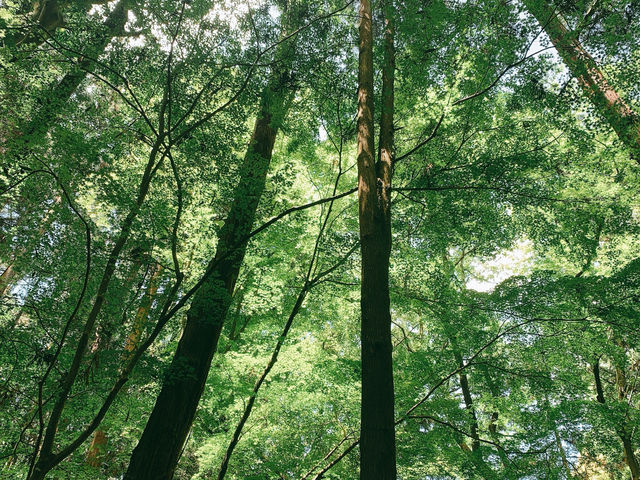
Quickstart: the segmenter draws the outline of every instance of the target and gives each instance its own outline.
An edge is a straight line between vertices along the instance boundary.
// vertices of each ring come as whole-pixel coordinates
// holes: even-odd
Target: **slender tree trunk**
[[[640,162],[640,117],[624,101],[607,80],[595,61],[583,47],[573,32],[568,31],[561,16],[555,7],[549,4],[547,0],[524,0],[524,4],[529,11],[538,21],[551,40],[558,53],[571,73],[579,82],[584,92],[596,109],[607,121],[621,140],[631,151],[635,159]]]
[[[361,337],[362,385],[360,463],[360,479],[365,480],[396,480],[394,414],[394,396],[389,288],[389,260],[391,247],[390,197],[393,155],[393,107],[394,57],[392,7],[387,1],[384,8],[386,18],[381,127],[378,163],[374,162],[374,114],[372,14],[370,0],[360,0],[359,87],[358,92],[357,151],[360,235],[362,263],[361,282]]]
[[[161,264],[156,263],[153,270],[147,289],[137,310],[131,330],[126,340],[124,348],[125,352],[124,359],[124,364],[130,360],[133,353],[138,347],[147,322],[152,304],[158,289],[161,277],[162,268]]]
[[[565,470],[568,479],[572,478],[572,475],[569,463],[566,454],[566,452],[562,444],[562,441],[560,437],[557,429],[554,424],[554,434],[556,442],[556,445],[560,454],[563,467]]]
[[[465,407],[470,414],[472,419],[472,422],[470,430],[470,435],[472,439],[472,445],[471,449],[474,453],[478,451],[480,446],[478,431],[478,424],[477,417],[471,394],[468,377],[463,369],[459,374],[459,379],[465,405]],[[457,342],[454,337],[451,340],[454,350],[454,356],[457,363],[461,369],[464,365],[463,359],[457,346]]]
[[[632,480],[640,480],[640,466],[634,452],[631,435],[629,434],[625,425],[622,425],[616,430],[623,444],[624,454],[624,459],[630,471]],[[600,375],[599,360],[596,360],[592,367],[593,371],[597,395],[596,399],[600,404],[605,404],[605,398]],[[618,372],[616,372],[616,383],[618,390],[619,400],[621,393],[621,385]]]
[[[5,296],[5,295],[12,285],[16,274],[16,273],[11,262],[3,272],[0,276],[0,299]]]
[[[134,351],[138,348],[146,323],[148,319],[152,303],[157,291],[162,270],[162,266],[158,263],[156,263],[153,270],[147,289],[137,310],[132,327],[131,331],[126,340],[124,348],[123,365],[129,362]],[[88,465],[97,468],[102,464],[108,441],[107,433],[104,429],[98,428],[95,432],[87,453],[86,461]],[[137,268],[133,268],[133,274],[137,273]],[[127,281],[126,284],[132,283]]]
[[[215,258],[211,262],[216,266],[206,281],[195,294],[187,315],[187,320],[171,365],[165,377],[162,388],[140,440],[133,452],[128,469],[124,478],[128,480],[168,480],[172,478],[180,455],[192,423],[209,371],[246,249],[246,241],[242,241],[251,230],[260,198],[264,189],[277,131],[287,104],[289,74],[287,70],[273,72],[270,82],[262,96],[261,109],[240,173],[241,177],[235,192],[231,210],[221,230]]]

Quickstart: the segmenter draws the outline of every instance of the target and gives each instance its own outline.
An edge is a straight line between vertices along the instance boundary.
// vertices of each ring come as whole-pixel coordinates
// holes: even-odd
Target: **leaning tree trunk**
[[[239,270],[244,258],[247,243],[246,239],[253,225],[257,207],[264,189],[278,127],[285,112],[288,98],[288,68],[273,72],[269,83],[262,95],[261,108],[240,173],[240,181],[235,190],[234,199],[230,212],[221,230],[215,256],[210,265],[211,273],[195,295],[188,312],[185,326],[171,365],[164,380],[162,388],[140,440],[133,452],[130,463],[124,478],[128,480],[167,480],[172,478],[201,397],[225,318],[228,311]]]
[[[562,59],[571,73],[578,81],[583,91],[599,113],[605,118],[621,140],[631,151],[636,160],[640,162],[640,117],[629,107],[615,90],[608,82],[595,61],[583,47],[574,33],[569,31],[566,27],[561,16],[553,6],[548,4],[546,0],[524,0],[524,4],[529,11],[538,21],[550,39]]]
[[[378,163],[374,162],[374,117],[372,16],[370,0],[360,0],[359,86],[358,93],[357,150],[360,236],[362,261],[361,282],[361,337],[362,385],[360,452],[360,479],[365,480],[396,480],[394,414],[394,396],[389,288],[389,260],[391,247],[390,197],[393,155],[393,106],[394,60],[393,27],[391,19],[392,8],[390,4],[384,5],[386,18],[381,127]]]

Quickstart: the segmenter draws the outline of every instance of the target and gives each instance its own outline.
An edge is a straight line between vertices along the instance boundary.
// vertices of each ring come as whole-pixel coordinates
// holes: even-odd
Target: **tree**
[[[393,375],[389,292],[389,258],[391,250],[391,184],[393,164],[394,51],[393,36],[392,5],[385,5],[385,57],[383,74],[382,109],[380,132],[379,155],[376,163],[374,151],[373,42],[371,4],[365,0],[360,3],[360,37],[358,107],[358,181],[360,238],[362,261],[361,292],[362,389],[360,459],[360,479],[396,479],[395,450]]]
[[[634,476],[638,458],[638,410],[640,253],[635,148],[617,123],[627,107],[632,121],[637,93],[638,10],[626,1],[545,3],[418,1],[235,2],[138,0],[124,3],[38,2],[65,18],[62,26],[38,26],[28,2],[11,0],[1,8],[0,85],[0,260],[5,270],[0,283],[0,478],[18,478],[332,479],[382,478],[620,480]],[[626,103],[598,103],[611,90]],[[125,15],[109,29],[118,7]]]

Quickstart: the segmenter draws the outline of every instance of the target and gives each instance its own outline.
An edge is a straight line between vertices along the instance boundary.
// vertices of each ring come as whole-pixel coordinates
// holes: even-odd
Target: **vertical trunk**
[[[136,312],[131,331],[126,340],[124,348],[125,354],[123,363],[127,363],[133,353],[138,347],[143,334],[153,301],[158,289],[160,277],[162,270],[162,266],[156,262],[146,292]]]
[[[392,7],[387,0],[384,8],[386,17],[380,145],[377,166],[374,159],[373,70],[373,45],[371,4],[369,0],[360,0],[360,16],[359,73],[357,138],[358,146],[357,163],[358,167],[359,217],[362,263],[361,282],[361,336],[362,386],[360,460],[360,479],[365,480],[396,480],[394,413],[394,393],[392,363],[391,320],[388,278],[391,243],[390,204],[390,190],[393,156],[393,109],[394,57]]]
[[[470,414],[472,419],[472,422],[470,430],[470,435],[472,439],[472,446],[471,448],[472,452],[478,452],[480,444],[478,432],[478,424],[476,412],[474,407],[469,385],[468,376],[462,369],[459,375],[459,379],[465,405],[465,407]],[[458,367],[462,368],[464,365],[463,359],[459,351],[455,338],[451,339],[454,350],[454,354]]]
[[[226,314],[228,310],[238,273],[246,251],[246,241],[242,241],[251,230],[259,201],[263,191],[277,131],[286,107],[288,70],[274,72],[262,98],[261,111],[256,121],[254,131],[240,172],[241,178],[235,192],[231,210],[221,230],[215,257],[212,261],[213,271],[206,281],[196,293],[189,309],[185,326],[171,365],[141,438],[132,455],[129,466],[124,478],[128,480],[167,480],[172,478],[201,397]]]
[[[562,59],[571,73],[579,82],[584,92],[596,109],[607,121],[624,144],[632,151],[634,158],[640,162],[640,118],[623,100],[608,82],[594,60],[584,48],[573,33],[568,31],[560,15],[555,8],[547,3],[548,0],[524,0],[524,4],[529,11],[538,21],[550,39]]]
[[[123,356],[123,364],[127,364],[131,359],[132,354],[139,345],[150,311],[152,303],[157,291],[162,267],[159,263],[156,263],[153,270],[147,289],[137,310],[131,331],[126,340],[124,348],[125,352]],[[99,427],[95,432],[87,453],[86,461],[88,465],[97,468],[102,464],[108,441],[106,431]],[[137,273],[139,265],[131,270],[133,274]],[[126,284],[130,284],[133,279],[127,279]]]
[[[624,425],[619,427],[617,432],[623,444],[624,454],[624,459],[631,473],[632,480],[640,480],[640,466],[635,455],[631,437]],[[600,375],[599,360],[596,360],[592,367],[593,371],[597,395],[596,399],[600,404],[605,404],[605,399]],[[619,374],[617,370],[616,375],[616,382],[618,389],[618,393],[619,399],[621,394],[621,384],[619,380]]]

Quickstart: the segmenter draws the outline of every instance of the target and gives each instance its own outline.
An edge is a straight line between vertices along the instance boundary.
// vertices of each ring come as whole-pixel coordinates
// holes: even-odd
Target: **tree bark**
[[[107,442],[108,442],[107,438],[106,433],[103,429],[99,428],[94,434],[93,438],[89,447],[86,460],[87,464],[95,468],[99,467],[102,463],[102,459],[106,450]]]
[[[362,368],[360,466],[360,479],[365,480],[396,480],[394,414],[394,396],[389,288],[389,262],[391,247],[390,199],[393,155],[393,133],[394,41],[391,3],[385,2],[385,42],[383,76],[381,127],[378,163],[374,162],[374,115],[372,14],[370,0],[360,0],[359,85],[358,93],[357,150],[360,236],[362,261],[361,280],[361,356]]]
[[[623,443],[624,459],[630,471],[632,480],[640,480],[640,466],[634,452],[631,435],[627,431],[624,424],[617,429],[617,433]],[[597,395],[596,399],[600,404],[606,404],[600,375],[599,360],[596,360],[592,367],[593,371]],[[619,380],[620,375],[617,370],[616,375],[616,385],[618,389],[618,395],[620,400],[621,384]]]
[[[471,416],[472,422],[470,429],[470,435],[472,439],[472,446],[471,448],[472,452],[477,452],[480,446],[480,442],[478,432],[478,426],[477,415],[474,407],[469,384],[468,377],[464,370],[461,370],[459,374],[459,379],[465,405],[465,407]],[[451,340],[455,359],[459,367],[462,369],[464,362],[457,345],[457,341],[452,336]]]
[[[247,242],[243,240],[251,230],[260,198],[264,189],[277,131],[287,105],[289,71],[273,71],[269,84],[262,95],[261,108],[240,173],[240,180],[235,192],[231,210],[221,230],[215,257],[212,261],[213,271],[206,281],[195,294],[187,315],[187,320],[175,354],[152,412],[139,442],[132,454],[129,466],[124,478],[128,480],[168,480],[172,478],[189,431],[204,387],[231,299],[237,277],[245,254]]]
[[[162,264],[156,263],[153,270],[146,292],[137,310],[131,330],[126,340],[124,348],[125,352],[124,359],[124,364],[130,360],[133,353],[138,347],[149,316],[150,310],[159,285],[160,277],[162,270]]]
[[[566,27],[561,16],[556,9],[545,0],[524,0],[524,4],[531,14],[535,17],[549,37],[556,50],[573,76],[577,79],[583,91],[599,113],[603,116],[616,133],[621,141],[630,149],[635,160],[640,162],[640,118],[620,96],[608,82],[595,61],[583,47],[574,33],[569,31]]]
[[[12,263],[9,263],[3,272],[0,276],[0,299],[5,296],[7,292],[11,287],[13,285],[13,281],[16,275],[14,268]]]
[[[149,317],[150,310],[159,285],[160,275],[162,271],[162,266],[157,262],[153,268],[153,272],[149,281],[148,287],[136,312],[131,331],[126,340],[122,357],[122,363],[126,365],[131,359],[133,354],[138,347],[147,321]],[[87,453],[86,461],[88,465],[97,468],[102,464],[106,450],[108,439],[106,431],[102,428],[98,428],[95,432]],[[136,273],[139,268],[134,268],[132,272]],[[128,279],[126,284],[130,284],[132,279]]]

